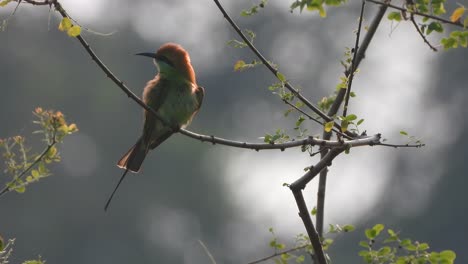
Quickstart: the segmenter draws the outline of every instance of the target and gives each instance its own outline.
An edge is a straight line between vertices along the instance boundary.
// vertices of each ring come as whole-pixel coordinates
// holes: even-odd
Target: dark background
[[[273,227],[281,240],[291,245],[295,235],[305,231],[298,216],[292,195],[281,183],[293,181],[303,174],[303,168],[317,161],[296,150],[255,152],[202,143],[177,134],[149,155],[140,174],[128,177],[115,197],[109,212],[103,212],[103,205],[122,172],[114,164],[139,136],[142,122],[141,108],[127,97],[99,70],[76,40],[57,30],[59,16],[53,12],[49,22],[47,7],[33,7],[23,3],[0,36],[0,76],[1,84],[0,138],[22,134],[40,152],[39,138],[30,134],[34,129],[31,112],[38,106],[62,111],[69,121],[77,124],[81,131],[66,139],[60,148],[63,161],[52,168],[54,175],[31,187],[23,194],[9,193],[0,199],[0,234],[5,238],[17,238],[11,264],[41,256],[49,263],[210,263],[198,241],[202,240],[219,263],[245,263],[270,254],[268,228]],[[382,133],[391,143],[406,143],[398,132],[402,130],[421,138],[428,145],[421,149],[360,148],[338,158],[330,169],[327,198],[327,224],[355,224],[359,230],[338,237],[330,252],[334,263],[360,263],[358,241],[364,239],[363,230],[379,222],[400,232],[402,236],[429,243],[435,252],[450,248],[458,253],[457,263],[466,263],[467,206],[465,202],[466,140],[466,49],[434,53],[426,46],[409,23],[395,24],[385,21],[380,27],[352,87],[358,96],[351,101],[350,112],[366,120],[362,126],[369,134]],[[202,109],[189,128],[196,132],[245,141],[260,141],[259,137],[283,127],[293,134],[294,116],[288,119],[281,114],[288,108],[266,88],[276,79],[263,67],[239,73],[232,70],[238,59],[249,61],[255,58],[248,49],[235,49],[225,45],[228,40],[238,38],[211,1],[64,1],[62,6],[83,26],[102,33],[117,31],[108,37],[86,32],[82,34],[113,72],[138,94],[156,72],[152,62],[132,54],[158,49],[161,44],[170,41],[180,43],[190,52],[198,83],[207,89]],[[316,102],[335,88],[343,71],[340,63],[345,47],[353,47],[359,9],[355,2],[329,10],[325,20],[312,13],[290,13],[288,7],[291,1],[271,1],[259,15],[243,19],[237,14],[251,5],[252,1],[222,1],[239,24],[256,32],[255,44],[270,59],[280,65],[280,71],[312,101]],[[369,24],[376,8],[367,3],[365,25]],[[5,19],[16,4],[12,3],[0,10],[0,18]],[[308,193],[310,205],[315,202],[315,186],[309,186]],[[321,127],[306,123],[312,134],[321,134]],[[442,36],[434,36],[431,41],[436,43]]]

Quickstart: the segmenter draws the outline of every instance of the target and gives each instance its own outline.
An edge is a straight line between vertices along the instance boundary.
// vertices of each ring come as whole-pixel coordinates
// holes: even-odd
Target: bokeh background
[[[0,36],[0,138],[24,133],[40,152],[39,138],[30,134],[34,129],[31,113],[36,106],[61,110],[81,131],[66,139],[61,148],[62,162],[53,168],[54,176],[34,185],[23,194],[10,193],[0,199],[0,234],[5,238],[17,238],[12,264],[41,255],[48,263],[210,263],[198,240],[202,240],[218,263],[245,263],[271,254],[269,227],[273,227],[280,240],[291,243],[296,234],[304,232],[292,195],[281,183],[293,181],[303,174],[303,168],[317,162],[298,150],[256,152],[203,143],[177,134],[149,155],[141,173],[127,178],[117,194],[108,213],[103,212],[104,204],[122,172],[114,164],[139,136],[142,123],[142,109],[122,93],[97,67],[76,40],[57,30],[60,17],[46,8],[22,4]],[[358,96],[351,101],[350,112],[366,120],[362,126],[369,134],[380,133],[392,143],[407,142],[398,132],[403,130],[422,139],[428,145],[422,149],[358,148],[337,158],[330,170],[326,206],[326,223],[356,224],[357,232],[338,236],[330,252],[335,263],[360,263],[358,241],[364,239],[363,230],[379,222],[400,232],[403,236],[431,243],[432,250],[454,249],[458,254],[457,263],[468,263],[466,252],[468,212],[466,200],[466,147],[467,51],[462,49],[434,53],[424,43],[410,23],[395,24],[385,21],[380,27],[352,87]],[[283,117],[286,106],[266,88],[276,80],[263,66],[241,73],[232,71],[238,59],[249,61],[255,58],[249,50],[229,47],[226,42],[237,37],[211,0],[187,1],[62,0],[63,6],[81,25],[103,33],[116,32],[110,36],[82,33],[97,53],[113,72],[138,94],[155,73],[153,62],[133,54],[152,50],[169,41],[181,43],[190,53],[199,84],[207,88],[204,105],[189,129],[201,133],[245,141],[260,141],[260,137],[279,128],[293,128],[294,119]],[[311,13],[288,12],[291,1],[271,0],[258,16],[241,18],[239,12],[251,6],[252,1],[221,1],[239,25],[257,32],[255,44],[270,59],[280,65],[281,72],[312,101],[316,102],[331,93],[343,72],[340,62],[345,48],[353,46],[360,1],[352,1],[343,7],[328,9],[328,18],[322,19]],[[367,3],[365,25],[370,23],[377,7]],[[309,186],[307,193],[310,209],[315,201],[315,186]],[[16,5],[12,3],[0,10],[0,18],[5,19]],[[320,134],[321,128],[311,124],[305,124],[313,134]],[[440,37],[430,38],[436,44]]]

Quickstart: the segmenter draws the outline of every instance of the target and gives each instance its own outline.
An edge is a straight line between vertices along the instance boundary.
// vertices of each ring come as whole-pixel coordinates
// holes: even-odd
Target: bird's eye
[[[174,64],[165,56],[158,56],[156,59],[169,65],[173,67],[174,67]]]

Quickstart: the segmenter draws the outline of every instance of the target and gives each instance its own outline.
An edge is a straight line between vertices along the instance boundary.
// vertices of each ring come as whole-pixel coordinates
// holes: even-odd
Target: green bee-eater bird
[[[175,128],[183,128],[187,126],[198,111],[202,103],[204,95],[204,88],[197,85],[194,69],[191,64],[189,54],[182,46],[172,43],[166,43],[159,48],[156,53],[142,53],[136,54],[153,58],[156,65],[159,71],[155,78],[149,81],[143,91],[143,102],[156,111],[168,124],[161,121],[155,115],[148,111],[144,110],[144,120],[143,133],[134,146],[118,161],[117,166],[126,170],[122,176],[110,197],[104,209],[106,209],[120,184],[128,171],[134,172],[138,172],[149,150],[154,149],[173,134]]]

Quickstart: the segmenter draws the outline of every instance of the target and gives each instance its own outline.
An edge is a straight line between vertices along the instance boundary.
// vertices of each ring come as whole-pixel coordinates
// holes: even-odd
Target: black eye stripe
[[[174,65],[167,57],[163,56],[157,56],[156,59],[165,63],[173,67],[174,67]]]

